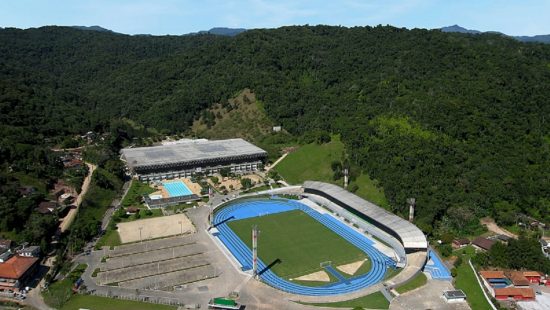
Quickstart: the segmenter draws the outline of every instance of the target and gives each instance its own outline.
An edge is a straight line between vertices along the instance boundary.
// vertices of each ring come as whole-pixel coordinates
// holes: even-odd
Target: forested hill
[[[501,223],[512,223],[519,211],[550,220],[550,45],[521,43],[498,35],[484,34],[473,36],[436,30],[408,30],[389,27],[355,27],[302,26],[265,30],[250,30],[233,37],[209,35],[183,36],[133,36],[60,27],[48,27],[26,30],[0,29],[0,126],[4,132],[25,131],[39,137],[63,135],[107,128],[111,119],[128,118],[146,126],[170,132],[184,132],[205,108],[249,87],[263,103],[270,118],[294,135],[323,131],[341,134],[352,160],[360,165],[373,177],[379,180],[396,211],[403,212],[406,197],[416,197],[418,204],[418,223],[427,231],[435,221],[452,230],[466,231],[477,216],[493,213]]]

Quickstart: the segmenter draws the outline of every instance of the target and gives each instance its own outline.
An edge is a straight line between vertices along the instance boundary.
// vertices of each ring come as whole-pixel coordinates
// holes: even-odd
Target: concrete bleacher
[[[166,274],[155,275],[127,281],[119,282],[118,285],[125,288],[146,289],[169,290],[174,286],[181,285],[202,280],[213,278],[217,276],[215,268],[210,265],[204,265],[196,267],[177,271]]]
[[[163,248],[155,250],[133,254],[108,258],[107,261],[100,266],[100,271],[105,271],[113,269],[125,268],[125,267],[153,262],[174,258],[193,255],[205,252],[205,247],[199,244],[192,243],[168,248]]]
[[[146,241],[140,243],[136,243],[125,245],[117,246],[115,249],[111,250],[107,253],[109,257],[114,257],[127,255],[150,251],[169,248],[186,244],[193,243],[192,237],[181,238],[183,237],[174,237],[172,238],[167,238],[162,240]]]
[[[182,257],[155,262],[131,266],[125,268],[115,269],[98,273],[97,277],[98,279],[98,283],[102,285],[110,283],[127,281],[129,280],[142,278],[159,274],[163,274],[176,271],[200,266],[207,265],[205,257],[201,254],[197,255]]]
[[[215,215],[214,223],[219,223],[216,227],[219,232],[217,236],[230,251],[245,271],[251,269],[252,252],[244,243],[227,225],[227,221],[249,217],[258,216],[291,210],[301,210],[309,215],[331,230],[338,234],[368,255],[372,263],[372,269],[366,274],[318,287],[312,287],[296,284],[279,277],[270,270],[261,273],[260,278],[267,284],[287,292],[295,294],[317,296],[343,294],[371,286],[382,281],[387,268],[394,267],[395,263],[392,259],[386,256],[372,246],[373,242],[364,236],[328,215],[324,215],[296,201],[276,199],[278,200],[265,200],[247,201],[230,205],[218,211]],[[258,263],[259,271],[267,267],[260,259]]]

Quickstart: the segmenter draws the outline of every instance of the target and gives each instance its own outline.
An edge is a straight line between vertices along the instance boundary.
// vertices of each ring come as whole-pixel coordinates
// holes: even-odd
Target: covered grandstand
[[[411,253],[419,251],[427,251],[428,244],[425,236],[420,229],[413,224],[377,206],[372,203],[361,198],[336,185],[332,184],[314,181],[306,181],[303,185],[304,193],[309,194],[314,194],[325,198],[354,215],[362,219],[395,238],[401,243],[406,253]]]
[[[304,196],[322,206],[341,216],[354,225],[392,248],[397,256],[395,258],[397,267],[403,267],[402,271],[396,276],[387,281],[385,285],[389,287],[396,287],[411,281],[417,273],[421,272],[426,264],[428,257],[428,243],[422,231],[413,224],[359,197],[336,185],[314,181],[306,181],[302,186]]]
[[[129,170],[141,180],[158,180],[182,177],[189,177],[195,173],[214,174],[225,168],[229,168],[232,173],[244,173],[257,170],[267,157],[267,152],[260,148],[242,139],[229,139],[225,140],[193,140],[158,146],[133,148],[125,148],[121,150],[123,160],[125,160]]]

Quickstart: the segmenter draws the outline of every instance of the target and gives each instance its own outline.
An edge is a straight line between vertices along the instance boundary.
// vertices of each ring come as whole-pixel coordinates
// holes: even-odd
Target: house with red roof
[[[530,283],[539,284],[542,282],[542,275],[540,272],[536,271],[525,271],[524,270],[523,275]]]
[[[25,287],[25,284],[31,279],[39,264],[39,258],[33,257],[13,256],[5,262],[0,264],[0,291],[7,292],[18,292]]]
[[[505,300],[526,301],[534,301],[536,296],[534,290],[531,288],[520,288],[513,287],[509,288],[502,288],[494,289],[494,297],[498,300]]]

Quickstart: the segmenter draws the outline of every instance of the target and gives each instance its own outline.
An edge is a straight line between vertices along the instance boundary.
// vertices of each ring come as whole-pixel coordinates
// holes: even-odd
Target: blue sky
[[[455,24],[471,29],[485,31],[492,30],[514,35],[550,34],[550,0],[520,0],[516,1],[502,0],[411,0],[407,1],[387,0],[339,0],[335,1],[307,0],[222,0],[218,1],[210,0],[93,0],[1,0],[0,5],[0,27],[12,27],[25,28],[49,25],[99,25],[117,32],[132,34],[181,34],[209,29],[216,26],[251,28],[272,28],[286,25],[321,24],[349,26],[388,24],[400,27],[415,28],[435,28]]]

